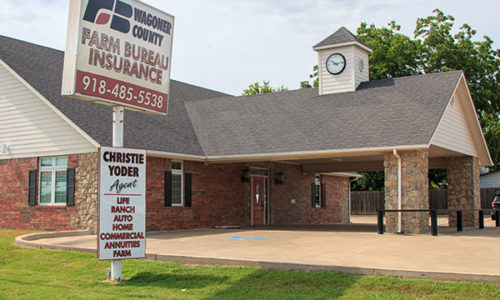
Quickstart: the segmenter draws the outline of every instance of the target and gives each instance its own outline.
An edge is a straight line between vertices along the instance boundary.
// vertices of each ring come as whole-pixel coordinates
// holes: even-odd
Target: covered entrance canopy
[[[479,165],[488,166],[492,163],[462,71],[365,82],[354,93],[340,93],[320,96],[308,90],[303,90],[262,95],[248,99],[241,97],[237,99],[218,99],[188,104],[187,109],[200,139],[202,147],[209,156],[207,160],[213,162],[244,161],[274,161],[301,165],[303,172],[322,173],[326,172],[385,171],[385,197],[386,209],[398,209],[398,191],[401,190],[402,209],[428,209],[428,169],[443,168],[448,169],[449,209],[475,209],[480,207],[479,182]],[[424,232],[428,230],[428,217],[424,214],[413,214],[405,217],[402,230],[408,232]],[[473,214],[464,214],[464,226],[473,226],[476,221]],[[396,231],[396,219],[388,218],[388,231]],[[282,109],[287,102],[293,102],[294,110]],[[230,135],[218,135],[217,132],[230,132]],[[450,226],[456,221],[451,216]]]

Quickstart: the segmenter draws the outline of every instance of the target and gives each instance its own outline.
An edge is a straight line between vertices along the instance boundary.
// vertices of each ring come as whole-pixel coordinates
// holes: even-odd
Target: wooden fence
[[[365,215],[376,214],[376,211],[380,209],[384,209],[384,191],[352,191],[351,194],[351,214],[360,215]]]
[[[376,214],[377,209],[384,209],[384,191],[353,191],[351,194],[351,211],[353,215],[367,215]],[[448,190],[444,189],[433,189],[429,191],[429,207],[437,209],[448,209]],[[481,208],[486,209],[491,208],[491,203],[495,191],[500,190],[500,188],[486,188],[481,190]]]

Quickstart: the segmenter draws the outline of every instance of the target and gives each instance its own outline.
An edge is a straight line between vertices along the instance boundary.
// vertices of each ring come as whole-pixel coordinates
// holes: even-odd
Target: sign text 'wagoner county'
[[[76,0],[70,2],[70,11],[63,77],[62,94],[111,105],[122,105],[130,109],[139,110],[160,114],[167,114],[170,71],[174,17],[139,1],[129,0]]]

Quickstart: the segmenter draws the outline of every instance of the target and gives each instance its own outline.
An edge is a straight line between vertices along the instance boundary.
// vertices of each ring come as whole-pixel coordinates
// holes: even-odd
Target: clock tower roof
[[[314,51],[331,48],[346,45],[350,45],[355,44],[368,51],[371,52],[373,51],[362,41],[358,38],[345,27],[340,27],[337,31],[326,38],[314,46],[313,47]]]

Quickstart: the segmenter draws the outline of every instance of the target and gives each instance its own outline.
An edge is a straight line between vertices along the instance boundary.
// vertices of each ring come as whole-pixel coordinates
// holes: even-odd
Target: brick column
[[[401,156],[402,171],[401,169],[402,185],[402,209],[429,209],[428,194],[428,150],[422,149],[423,150],[402,151],[397,153]],[[385,209],[398,209],[398,160],[393,153],[386,153],[384,158],[385,180]],[[406,233],[424,233],[429,232],[429,214],[425,212],[418,213],[412,212],[410,213],[402,213],[402,230]],[[386,213],[385,223],[387,232],[397,232],[398,224],[397,213]]]
[[[480,209],[480,173],[479,169],[478,158],[474,157],[457,157],[457,158],[448,158],[447,172],[448,192],[448,209]],[[463,227],[474,227],[477,223],[477,213],[467,212],[463,212]],[[449,214],[449,227],[456,227],[456,213],[454,212]]]

